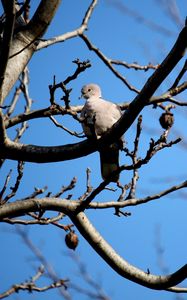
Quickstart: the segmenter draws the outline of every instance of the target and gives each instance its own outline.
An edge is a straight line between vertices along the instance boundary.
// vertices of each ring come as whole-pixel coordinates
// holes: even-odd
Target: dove
[[[85,99],[86,101],[81,112],[81,117],[83,120],[82,124],[83,130],[85,134],[89,139],[94,137],[98,139],[117,122],[120,118],[122,114],[120,107],[116,104],[109,101],[103,99],[101,95],[101,88],[96,84],[92,83],[83,86],[81,90],[81,97]],[[119,150],[123,148],[123,139],[122,137],[117,141],[109,145],[104,146],[99,152],[100,156],[101,174],[104,180],[111,176],[111,181],[116,183],[119,179],[119,174],[112,176],[112,172],[113,172],[119,168]]]

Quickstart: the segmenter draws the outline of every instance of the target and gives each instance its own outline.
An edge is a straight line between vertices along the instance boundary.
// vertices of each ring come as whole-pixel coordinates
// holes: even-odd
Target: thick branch
[[[65,214],[70,213],[76,210],[77,206],[79,206],[79,202],[71,200],[69,200],[53,197],[47,198],[49,197],[45,197],[41,199],[37,198],[31,198],[23,200],[19,200],[14,202],[5,204],[0,207],[0,219],[2,222],[3,218],[12,218],[22,216],[28,213],[33,212],[37,212],[50,210],[55,211],[62,212]]]
[[[8,94],[21,73],[31,58],[36,48],[35,41],[44,34],[52,19],[60,2],[60,0],[52,0],[54,1],[46,0],[42,0],[37,10],[29,24],[21,27],[15,35],[12,41],[10,52],[9,60],[7,65],[4,79],[2,89],[2,95],[1,104],[3,104],[4,99]]]
[[[37,47],[37,50],[39,50],[47,47],[57,43],[64,42],[64,41],[75,37],[81,34],[87,29],[89,20],[94,9],[97,3],[97,0],[93,0],[90,5],[83,19],[82,23],[80,27],[70,32],[68,32],[62,35],[57,36],[45,41],[41,41]]]
[[[7,139],[5,147],[4,144],[0,149],[0,158],[8,158],[14,160],[20,160],[24,161],[41,163],[52,162],[56,162],[74,159],[80,157],[85,156],[97,150],[97,145],[91,141],[87,140],[78,143],[70,144],[63,146],[51,146],[47,147],[43,146],[29,145],[13,142]]]
[[[118,139],[127,131],[143,108],[148,104],[151,97],[163,81],[168,75],[180,60],[183,56],[186,48],[187,34],[187,26],[185,26],[181,32],[174,46],[164,61],[160,65],[159,67],[148,80],[141,91],[136,97],[130,104],[128,108],[118,122],[105,134],[104,134],[102,138],[98,140],[96,145],[87,141],[77,144],[55,147],[41,147],[30,145],[20,145],[14,142],[10,142],[2,149],[0,154],[1,158],[20,159],[27,161],[44,162],[64,161],[64,160],[77,158],[86,155],[95,151],[99,148],[111,143]],[[19,157],[23,155],[24,159]]]
[[[89,220],[83,212],[78,213],[80,214],[70,216],[72,221],[78,229],[82,235],[94,249],[106,262],[109,266],[113,268],[113,270],[123,277],[139,284],[147,287],[153,289],[159,290],[168,288],[178,284],[187,278],[187,264],[174,273],[166,276],[158,276],[149,274],[131,265],[116,253],[114,249],[108,244],[90,222]]]
[[[41,199],[34,199],[18,201],[8,204],[3,205],[0,210],[0,219],[2,222],[4,217],[11,217],[20,216],[32,211],[34,212],[44,210],[50,210],[59,211],[69,215],[72,221],[80,232],[89,243],[94,249],[109,265],[114,270],[120,275],[125,278],[144,286],[149,288],[158,290],[165,289],[172,287],[178,284],[187,278],[187,265],[185,265],[174,273],[166,276],[158,276],[149,274],[131,265],[116,253],[114,249],[108,244],[90,222],[86,216],[83,212],[75,213],[79,202],[62,199],[52,198],[45,198]]]
[[[14,26],[15,16],[15,5],[14,1],[7,1],[5,7],[6,19],[4,29],[2,45],[1,44],[0,59],[1,62],[0,67],[0,97],[1,95],[1,89],[4,78],[4,76],[8,60],[9,56],[10,49],[12,38]]]
[[[64,115],[68,114],[72,115],[76,115],[76,113],[80,112],[83,106],[71,106],[71,109],[66,109],[65,107],[61,106],[55,106],[46,108],[43,109],[30,111],[5,120],[5,127],[8,128],[16,125],[25,121],[26,121],[39,118],[43,118],[52,116],[57,115]]]
[[[26,33],[31,36],[35,38],[37,37],[38,38],[42,36],[43,36],[55,14],[57,9],[61,2],[61,0],[41,0],[41,1],[35,13],[30,21],[26,27]]]

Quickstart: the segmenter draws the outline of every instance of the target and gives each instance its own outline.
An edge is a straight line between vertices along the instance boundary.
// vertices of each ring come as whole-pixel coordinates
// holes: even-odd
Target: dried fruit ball
[[[162,114],[159,119],[160,123],[160,125],[163,127],[161,128],[167,129],[171,128],[174,122],[174,117],[172,113],[170,112],[166,112]]]
[[[78,245],[79,239],[78,241],[78,237],[72,229],[68,234],[66,234],[65,238],[65,242],[68,248],[75,250]]]

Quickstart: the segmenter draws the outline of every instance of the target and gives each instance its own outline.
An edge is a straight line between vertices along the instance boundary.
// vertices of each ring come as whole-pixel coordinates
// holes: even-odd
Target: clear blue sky
[[[86,33],[90,39],[107,57],[127,61],[128,63],[137,62],[141,65],[160,63],[168,53],[175,41],[184,23],[187,10],[186,0],[171,1],[153,0],[132,1],[114,0],[100,0],[89,23],[89,29]],[[113,210],[103,211],[89,211],[88,214],[95,226],[113,246],[126,260],[145,271],[149,268],[150,272],[156,274],[164,273],[159,264],[163,264],[170,273],[186,263],[187,244],[186,239],[186,194],[184,190],[148,204],[127,209],[132,215],[127,218],[113,216]],[[75,67],[72,61],[78,58],[82,60],[90,59],[92,67],[87,70],[68,86],[74,89],[71,94],[71,105],[83,104],[83,100],[79,100],[80,90],[85,83],[94,82],[102,87],[103,97],[114,102],[132,101],[136,94],[129,91],[125,85],[118,79],[111,72],[95,54],[89,51],[81,39],[75,38],[66,42],[52,46],[35,54],[29,65],[30,75],[30,96],[34,100],[32,109],[43,108],[49,106],[49,96],[48,85],[52,83],[54,74],[57,82],[63,80],[74,71]],[[98,153],[80,159],[59,163],[42,165],[26,163],[23,180],[16,198],[20,199],[32,193],[35,187],[41,188],[47,185],[50,192],[55,193],[59,191],[62,185],[67,185],[74,176],[78,177],[78,182],[73,194],[73,200],[83,194],[86,188],[86,168],[91,167],[91,182],[94,188],[101,182]],[[184,128],[186,128],[186,108],[177,108],[175,114],[175,126],[170,135],[171,140],[181,134],[184,140],[181,144],[162,151],[155,156],[150,163],[142,168],[139,173],[140,177],[138,184],[137,197],[144,197],[168,188],[185,180],[186,176],[186,161],[187,157],[185,145],[186,139]],[[85,264],[90,275],[100,284],[110,299],[115,300],[123,299],[130,300],[138,299],[151,300],[187,299],[185,295],[178,296],[165,292],[152,291],[123,279],[107,266],[79,234],[80,243],[75,253]],[[1,225],[0,231],[1,247],[0,290],[3,291],[12,284],[22,282],[34,274],[36,268],[39,264],[31,252],[16,233],[12,225]],[[63,231],[52,226],[34,226],[29,228],[22,227],[36,246],[40,249],[47,260],[61,278],[70,278],[74,284],[86,288],[85,284],[80,277],[77,266],[68,255],[68,250],[65,246]],[[61,5],[45,37],[49,38],[73,30],[79,26],[90,1],[81,0],[77,1],[69,0],[64,0]],[[56,145],[77,142],[77,139],[70,136],[66,133],[52,125],[50,120],[38,120],[29,122],[29,128],[22,139],[23,143],[42,145]],[[150,107],[143,110],[143,133],[141,139],[139,156],[145,154],[152,136],[155,140],[163,133],[158,121],[161,110],[154,110]],[[118,68],[130,83],[140,90],[152,72],[135,71]],[[17,299],[62,299],[57,290],[39,294],[35,293],[31,294],[23,293],[9,297],[10,300]],[[184,62],[183,60],[161,86],[157,94],[161,94],[170,87]],[[69,128],[81,132],[81,128],[69,117],[59,117],[58,121]],[[135,133],[135,123],[129,130],[125,137],[128,147],[132,150]],[[116,200],[119,193],[105,191],[97,199],[98,201],[111,200]],[[9,161],[3,166],[3,175],[7,174],[10,168],[16,169],[16,163]],[[121,178],[123,184],[128,183],[131,177],[130,173],[124,172]],[[74,300],[88,298],[70,289]],[[178,10],[174,17],[168,8],[176,2]],[[162,257],[158,255],[158,247],[160,243],[163,250]],[[177,98],[181,100],[186,100],[186,91]],[[128,159],[122,155],[120,163],[127,163]],[[40,281],[41,285],[46,284],[45,278]],[[23,98],[20,102],[20,107],[24,105]],[[68,224],[70,221],[66,218],[64,222]],[[59,94],[58,103],[62,104]],[[13,180],[9,183],[13,185]]]

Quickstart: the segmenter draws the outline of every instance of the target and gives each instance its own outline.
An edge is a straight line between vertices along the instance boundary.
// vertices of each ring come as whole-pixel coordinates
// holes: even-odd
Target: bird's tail
[[[119,145],[116,143],[113,144],[105,147],[100,151],[100,155],[101,173],[102,177],[104,180],[111,176],[112,172],[116,171],[119,167]],[[112,176],[111,181],[113,182],[117,182],[119,178],[119,174]]]

